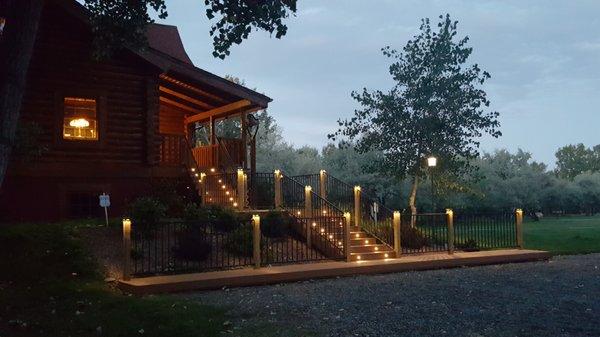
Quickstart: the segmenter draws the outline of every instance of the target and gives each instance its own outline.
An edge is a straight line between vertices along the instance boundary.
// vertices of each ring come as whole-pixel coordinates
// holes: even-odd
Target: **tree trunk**
[[[416,203],[416,199],[418,184],[418,176],[414,174],[413,178],[413,182],[410,195],[409,198],[409,205],[411,216],[411,222],[410,220],[411,227],[414,227],[416,218],[415,216],[417,213]]]
[[[0,189],[5,176],[11,150],[15,140],[15,136],[25,87],[27,72],[32,54],[44,0],[2,0],[0,15],[5,16],[6,22],[4,31],[0,37],[0,91]]]

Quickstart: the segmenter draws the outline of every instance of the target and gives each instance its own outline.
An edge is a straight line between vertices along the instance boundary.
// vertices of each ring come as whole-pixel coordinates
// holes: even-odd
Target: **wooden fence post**
[[[305,186],[305,196],[304,205],[305,203],[304,216],[306,218],[311,218],[313,217],[312,206],[312,187],[310,186]]]
[[[322,199],[326,199],[327,198],[326,183],[326,171],[324,170],[320,170],[319,175],[319,194]]]
[[[346,262],[350,262],[351,260],[351,254],[350,247],[351,249],[350,241],[351,239],[350,234],[351,228],[350,230],[351,222],[351,216],[350,212],[345,212],[344,215],[344,240],[343,245],[345,250],[345,254]]]
[[[201,204],[204,205],[206,204],[206,174],[202,172],[201,174],[200,172],[199,182],[199,188],[201,200]]]
[[[131,219],[122,219],[123,235],[123,280],[130,280],[131,278]]]
[[[274,204],[275,208],[277,209],[282,207],[282,175],[280,170],[275,170],[274,173],[274,199],[275,197]]]
[[[447,228],[448,248],[448,253],[450,254],[454,254],[454,234],[453,211],[452,209],[446,209]]]
[[[355,186],[354,189],[354,219],[355,227],[359,228],[360,230],[361,220],[361,187],[359,186]]]
[[[259,214],[252,215],[253,235],[253,252],[254,268],[260,268],[261,260],[261,246],[260,248],[261,241],[260,218]]]
[[[515,213],[516,227],[516,235],[517,245],[519,249],[523,249],[524,246],[523,241],[523,230],[522,226],[523,218],[523,213],[522,209],[517,209]]]
[[[242,209],[244,208],[245,200],[245,192],[244,185],[245,181],[244,176],[244,170],[242,169],[238,169],[237,172],[237,187],[236,191],[237,195],[237,208],[241,210]]]
[[[394,249],[396,253],[396,257],[399,257],[402,252],[401,245],[401,213],[398,211],[394,211],[393,214],[393,221],[394,243]]]

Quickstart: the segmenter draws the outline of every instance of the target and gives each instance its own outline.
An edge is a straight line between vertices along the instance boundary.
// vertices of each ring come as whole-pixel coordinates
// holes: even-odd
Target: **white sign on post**
[[[110,208],[110,197],[108,194],[104,193],[103,194],[99,196],[99,201],[100,207],[102,207],[104,208],[105,216],[106,226],[108,226],[108,214],[107,210],[109,206]]]

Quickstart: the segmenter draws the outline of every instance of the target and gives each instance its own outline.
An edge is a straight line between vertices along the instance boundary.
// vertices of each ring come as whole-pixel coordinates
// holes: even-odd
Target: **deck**
[[[298,281],[310,279],[367,274],[375,274],[460,267],[536,261],[549,259],[551,255],[547,251],[508,249],[502,250],[471,252],[457,252],[452,255],[441,253],[436,253],[416,255],[406,255],[399,258],[380,260],[353,262],[329,262],[300,264],[266,267],[258,269],[250,268],[210,272],[137,278],[127,281],[119,280],[119,288],[124,291],[139,295],[155,293],[218,289],[225,287],[253,286]]]

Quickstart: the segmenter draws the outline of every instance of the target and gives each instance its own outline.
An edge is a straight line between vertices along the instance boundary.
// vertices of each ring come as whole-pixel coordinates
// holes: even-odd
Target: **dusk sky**
[[[281,40],[270,38],[268,32],[256,31],[241,45],[234,47],[226,60],[213,59],[211,39],[208,34],[210,23],[206,18],[203,0],[178,0],[168,2],[169,18],[158,22],[178,26],[188,53],[195,65],[218,75],[233,75],[244,79],[248,86],[266,94],[274,100],[268,109],[283,129],[285,138],[297,146],[308,145],[320,147],[327,143],[327,134],[336,129],[336,119],[351,116],[357,105],[350,97],[351,91],[363,88],[387,90],[393,85],[388,70],[390,62],[379,50],[387,44],[399,50],[417,33],[421,18],[428,17],[435,21],[440,14],[448,13],[459,22],[459,33],[470,37],[470,44],[474,49],[471,59],[492,75],[486,86],[494,110],[500,112],[502,137],[498,139],[483,139],[482,149],[486,151],[502,148],[513,150],[520,148],[532,152],[535,159],[553,165],[557,147],[570,143],[599,144],[600,102],[600,1],[435,1],[393,1],[335,0],[321,1],[299,0],[297,16],[288,20],[288,34]]]

